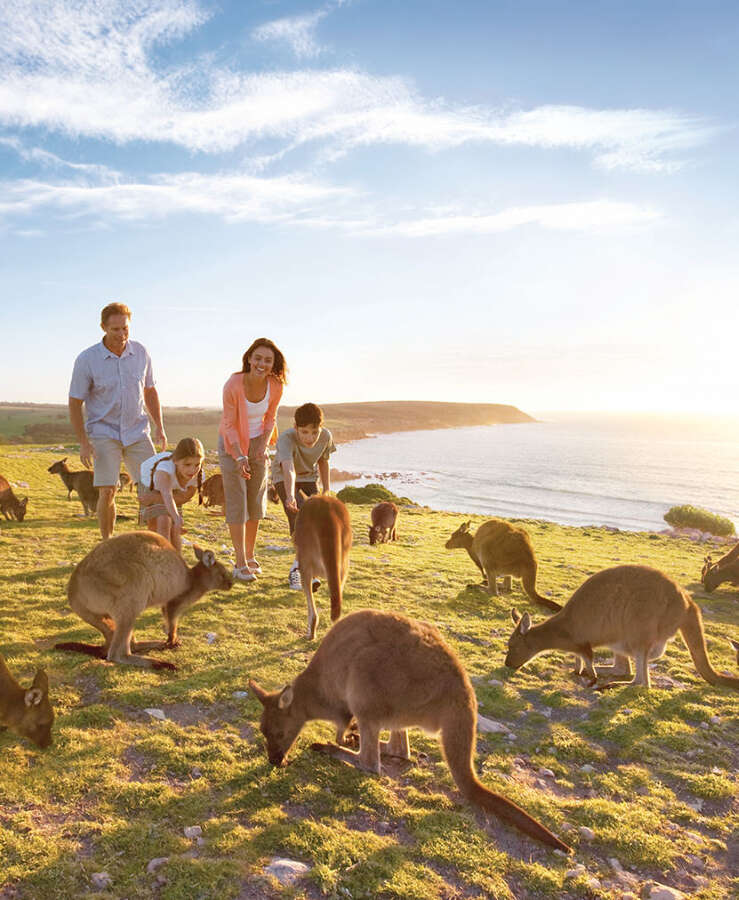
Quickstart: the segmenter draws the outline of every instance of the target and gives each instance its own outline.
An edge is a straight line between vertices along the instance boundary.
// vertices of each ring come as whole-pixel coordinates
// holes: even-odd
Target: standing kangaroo
[[[398,514],[398,507],[393,503],[386,500],[375,505],[371,512],[371,524],[369,527],[369,543],[373,545],[378,542],[396,541],[397,537],[396,529],[396,525]]]
[[[0,511],[7,520],[15,519],[20,522],[24,519],[27,510],[28,496],[22,500],[18,500],[14,493],[10,484],[4,476],[0,475]]]
[[[89,470],[82,470],[74,471],[69,469],[66,463],[66,457],[53,463],[47,470],[50,474],[58,474],[67,488],[68,494],[67,499],[71,499],[71,491],[76,491],[81,502],[86,516],[94,516],[96,513],[99,494],[99,490],[93,484],[93,472]]]
[[[451,536],[444,546],[448,549],[464,548],[482,573],[491,596],[499,596],[496,578],[498,573],[515,576],[521,578],[523,587],[528,596],[536,603],[550,610],[558,611],[562,608],[560,604],[539,594],[536,589],[536,580],[538,564],[529,536],[523,529],[515,527],[501,520],[493,519],[481,524],[474,536],[469,532],[471,521],[463,523]]]
[[[300,509],[296,520],[293,538],[303,587],[307,603],[307,639],[315,639],[319,618],[313,598],[314,582],[323,576],[327,580],[331,603],[331,619],[333,623],[341,616],[342,592],[349,568],[349,553],[352,543],[352,532],[348,510],[344,504],[336,498],[322,495],[316,495],[307,499]]]
[[[269,693],[252,680],[249,687],[262,704],[261,729],[266,739],[268,756],[272,765],[285,766],[288,753],[306,722],[321,718],[335,723],[340,744],[352,717],[356,717],[360,739],[359,753],[337,744],[315,744],[311,747],[369,772],[381,774],[381,747],[391,755],[411,759],[407,728],[417,726],[432,733],[440,732],[444,754],[456,784],[468,801],[514,825],[531,837],[566,852],[570,848],[517,805],[484,787],[476,776],[472,765],[476,738],[477,705],[473,688],[461,663],[435,627],[396,614],[364,609],[347,615],[330,629],[306,668],[288,687]],[[388,742],[379,741],[381,729],[391,730]]]
[[[54,715],[48,696],[49,685],[47,676],[44,670],[37,670],[31,688],[27,689],[22,687],[11,674],[1,654],[0,657],[0,728],[8,727],[31,741],[41,748],[47,748],[52,742],[51,731]]]
[[[141,651],[176,647],[180,643],[177,636],[178,621],[183,612],[209,590],[230,590],[232,579],[222,564],[217,562],[212,551],[192,545],[198,562],[191,569],[169,541],[155,532],[139,531],[122,534],[100,543],[74,568],[67,589],[70,607],[84,620],[99,630],[104,638],[103,646],[68,642],[56,644],[56,649],[73,650],[108,659],[113,662],[126,663],[142,667],[176,669],[172,663],[137,655]],[[146,608],[161,606],[168,635],[167,641],[136,643],[132,653],[131,644],[134,622]]]
[[[509,640],[505,665],[515,670],[544,650],[555,649],[574,653],[580,662],[575,673],[582,674],[583,667],[591,685],[596,685],[598,674],[614,675],[606,684],[628,683],[650,687],[648,662],[662,656],[669,640],[680,630],[699,674],[711,684],[720,684],[739,690],[739,678],[719,674],[713,668],[708,657],[700,610],[684,589],[665,574],[650,567],[638,565],[623,565],[604,570],[589,577],[575,592],[562,610],[538,625],[532,625],[528,613],[521,616],[513,609],[512,616],[516,626]],[[600,668],[597,674],[593,664],[593,649],[602,646],[611,648],[615,655],[613,666]],[[636,674],[631,681],[630,657],[635,660]]]

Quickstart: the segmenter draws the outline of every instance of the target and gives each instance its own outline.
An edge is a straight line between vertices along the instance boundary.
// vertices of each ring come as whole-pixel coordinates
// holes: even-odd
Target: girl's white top
[[[263,433],[263,420],[268,408],[270,395],[270,385],[268,380],[265,394],[262,400],[255,403],[248,400],[246,401],[247,407],[249,427],[249,437],[253,438],[257,437]]]
[[[141,464],[140,471],[140,482],[143,488],[147,490],[150,488],[152,474],[152,470],[159,459],[162,460],[156,468],[155,476],[160,472],[164,472],[170,475],[172,482],[172,489],[178,489],[183,490],[191,486],[197,486],[197,472],[183,487],[180,483],[177,477],[175,462],[171,457],[171,451],[164,451],[151,456]]]

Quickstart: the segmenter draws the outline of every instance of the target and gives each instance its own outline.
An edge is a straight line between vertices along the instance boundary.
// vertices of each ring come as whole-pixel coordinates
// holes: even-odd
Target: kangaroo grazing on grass
[[[680,630],[699,674],[711,684],[721,684],[739,691],[739,678],[722,675],[714,670],[708,657],[700,610],[685,590],[666,574],[650,567],[638,565],[623,565],[604,570],[589,577],[575,592],[562,610],[538,625],[532,625],[529,615],[512,611],[515,628],[509,640],[505,665],[516,670],[539,653],[552,649],[574,653],[580,662],[575,674],[585,674],[591,685],[596,685],[599,673],[613,676],[603,685],[625,683],[650,687],[648,662],[662,656],[669,640]],[[593,665],[593,648],[610,647],[615,654],[614,665],[596,670]],[[631,681],[630,657],[635,660],[636,673]]]
[[[67,457],[55,462],[46,470],[52,474],[58,474],[66,486],[68,493],[67,499],[71,500],[71,491],[76,491],[81,502],[86,516],[92,516],[96,514],[99,491],[93,484],[93,472],[88,470],[74,471],[69,469],[66,463]]]
[[[313,598],[314,582],[323,577],[327,580],[331,603],[331,619],[333,623],[341,616],[342,592],[349,568],[349,553],[352,543],[352,532],[349,515],[346,506],[336,498],[323,495],[313,495],[305,501],[298,512],[293,537],[303,588],[307,603],[307,639],[315,639],[319,618]]]
[[[137,655],[143,651],[176,647],[180,643],[177,636],[178,621],[183,612],[209,590],[230,590],[233,581],[224,566],[216,560],[212,551],[192,545],[198,562],[192,569],[165,538],[151,531],[138,531],[122,534],[99,543],[75,568],[70,578],[67,591],[70,607],[84,620],[99,630],[104,638],[103,646],[71,642],[55,644],[56,649],[78,651],[119,663],[126,663],[142,667],[177,669],[172,663]],[[135,621],[146,608],[161,606],[168,636],[166,641],[136,643],[132,649],[131,641]]]
[[[223,506],[225,505],[222,475],[218,473],[209,477],[202,483],[201,492],[199,499],[199,505],[205,505],[206,507],[215,506]]]
[[[407,728],[417,726],[433,733],[440,732],[444,754],[456,784],[467,800],[522,830],[527,835],[566,852],[570,848],[513,802],[485,788],[475,775],[473,761],[476,738],[477,706],[474,690],[461,663],[435,627],[395,613],[362,610],[347,615],[330,629],[306,668],[288,687],[269,693],[252,680],[249,687],[262,704],[261,729],[266,739],[269,761],[276,766],[285,766],[287,754],[307,721],[326,718],[337,727],[337,744],[315,744],[311,747],[369,772],[381,774],[381,749],[405,760],[411,759]],[[353,716],[358,724],[360,744],[358,753],[340,745]],[[380,742],[380,730],[390,729],[389,741]]]
[[[739,586],[739,543],[738,543],[714,565],[711,555],[706,556],[701,574],[701,580],[706,591],[710,593],[721,584],[726,582]]]
[[[41,748],[47,748],[52,742],[51,731],[54,715],[48,696],[49,685],[47,676],[44,670],[38,669],[31,687],[27,689],[22,687],[11,674],[2,655],[0,653],[0,728],[7,727],[30,740]]]
[[[491,596],[499,596],[496,579],[498,573],[520,577],[526,593],[534,602],[550,610],[558,611],[562,608],[560,604],[539,594],[536,589],[536,578],[538,565],[529,536],[523,529],[515,527],[501,520],[493,519],[482,524],[473,536],[470,532],[471,521],[462,524],[451,536],[444,546],[448,549],[464,548],[481,572]]]
[[[24,519],[27,510],[28,496],[20,501],[15,495],[10,484],[4,476],[0,475],[0,510],[6,520],[15,519],[20,522]]]
[[[385,501],[377,504],[371,511],[371,524],[369,527],[369,543],[373,545],[378,542],[396,541],[397,537],[396,530],[396,523],[398,515],[398,507],[392,502]]]

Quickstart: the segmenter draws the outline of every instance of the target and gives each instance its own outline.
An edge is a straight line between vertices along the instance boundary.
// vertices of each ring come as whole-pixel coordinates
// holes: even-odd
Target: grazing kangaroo
[[[54,718],[54,713],[48,697],[49,684],[45,670],[37,669],[31,688],[25,689],[16,680],[10,672],[2,655],[0,655],[0,727],[7,727],[30,740],[41,748],[46,748],[52,743],[51,730]]]
[[[701,580],[706,591],[710,593],[721,584],[726,582],[739,586],[739,543],[738,543],[714,565],[711,555],[706,556],[701,574]]]
[[[218,473],[209,477],[202,483],[201,492],[199,499],[199,505],[205,505],[206,507],[215,506],[223,506],[225,505],[222,475]]]
[[[536,578],[538,565],[530,538],[524,530],[497,519],[493,519],[481,524],[474,536],[469,532],[471,521],[464,523],[454,532],[445,545],[446,549],[464,548],[482,573],[491,596],[499,596],[496,578],[498,573],[515,576],[521,578],[523,587],[528,596],[536,603],[550,610],[558,611],[562,608],[560,604],[539,594],[536,589]]]
[[[333,623],[341,616],[342,590],[348,573],[349,553],[352,543],[352,531],[347,507],[337,498],[316,494],[305,501],[298,512],[293,537],[303,588],[307,603],[307,639],[315,639],[319,618],[313,598],[314,582],[323,576],[327,580],[331,602],[331,619]]]
[[[349,614],[330,629],[306,668],[286,688],[268,693],[252,680],[249,687],[262,704],[261,729],[266,739],[269,761],[276,766],[285,766],[287,754],[307,721],[324,718],[337,725],[337,744],[318,744],[311,747],[369,772],[381,774],[381,748],[402,759],[411,759],[407,728],[417,726],[433,733],[440,732],[444,755],[456,784],[467,800],[513,825],[535,839],[567,852],[571,849],[545,827],[508,799],[485,788],[475,775],[473,764],[476,736],[477,706],[474,690],[461,663],[435,627],[395,613],[363,610]],[[360,742],[359,753],[340,745],[353,716],[358,723]],[[390,729],[389,742],[379,742],[381,729]]]
[[[650,687],[648,662],[662,656],[669,640],[680,631],[700,675],[711,684],[720,684],[739,690],[739,678],[719,674],[713,668],[708,657],[700,610],[685,590],[666,574],[650,567],[638,565],[621,565],[601,571],[591,576],[577,589],[561,611],[538,625],[532,625],[528,612],[522,616],[513,609],[512,616],[516,626],[509,640],[505,665],[516,670],[539,653],[551,648],[574,653],[581,663],[576,674],[582,674],[582,668],[591,685],[595,685],[599,674],[615,675],[606,684],[628,683]],[[593,649],[602,646],[611,648],[615,655],[614,665],[596,670],[593,665]],[[631,681],[630,657],[635,660],[636,673]]]
[[[737,663],[739,666],[739,642],[732,639],[728,639],[731,645],[736,652],[737,656]]]
[[[178,621],[183,612],[207,592],[213,590],[230,590],[232,579],[222,564],[217,562],[212,551],[192,545],[198,562],[192,569],[164,537],[148,530],[122,534],[100,543],[76,566],[70,578],[67,591],[70,607],[84,620],[99,630],[104,638],[103,646],[69,642],[55,644],[56,649],[79,651],[115,662],[131,664],[142,667],[175,669],[174,664],[137,655],[141,651],[176,647],[180,643],[177,636]],[[131,644],[134,622],[146,608],[161,606],[168,635],[166,641],[136,643],[132,652]]]
[[[98,488],[93,486],[93,472],[88,470],[74,471],[69,469],[66,463],[67,457],[55,462],[46,470],[52,474],[58,474],[66,486],[68,493],[67,499],[71,500],[71,491],[76,491],[81,502],[86,516],[92,516],[96,514],[99,492]]]
[[[396,541],[397,537],[396,530],[396,523],[398,515],[398,507],[392,502],[384,501],[376,505],[371,512],[371,524],[369,527],[369,543],[373,545],[378,542]]]
[[[126,472],[122,471],[119,473],[118,484],[118,492],[121,493],[127,486],[129,493],[133,492],[134,483],[132,477]]]
[[[28,496],[20,501],[15,495],[10,484],[4,476],[0,475],[0,511],[7,520],[15,519],[20,522],[24,519],[27,510]]]

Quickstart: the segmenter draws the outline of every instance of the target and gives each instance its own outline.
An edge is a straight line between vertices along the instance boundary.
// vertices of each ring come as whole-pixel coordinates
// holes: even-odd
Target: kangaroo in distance
[[[217,506],[224,506],[225,501],[224,496],[222,474],[216,473],[205,480],[202,485],[201,490],[201,494],[199,497],[199,505],[205,505],[206,507]]]
[[[739,586],[739,543],[738,543],[714,565],[711,555],[706,556],[701,574],[701,580],[705,590],[709,593],[721,584],[727,582]]]
[[[252,680],[249,687],[263,706],[260,728],[266,740],[269,760],[274,766],[285,766],[287,754],[307,721],[324,718],[337,725],[337,744],[314,744],[312,748],[375,774],[381,774],[381,748],[405,760],[411,759],[407,728],[417,726],[432,733],[440,732],[444,754],[456,784],[467,800],[548,845],[567,852],[571,849],[544,826],[511,801],[485,788],[476,776],[472,765],[476,738],[477,704],[473,688],[461,663],[435,627],[395,613],[363,610],[349,614],[329,630],[305,670],[287,687],[268,693]],[[340,745],[352,718],[356,718],[361,743],[358,753]],[[380,742],[380,730],[390,729],[389,741]]]
[[[54,718],[54,713],[48,697],[49,684],[45,670],[37,669],[31,688],[27,689],[22,687],[11,674],[2,655],[0,653],[0,728],[7,727],[31,741],[42,749],[48,747],[52,743],[51,730]]]
[[[558,611],[562,608],[560,604],[539,594],[536,589],[536,578],[538,565],[530,538],[524,530],[497,519],[492,519],[482,524],[473,536],[470,531],[471,521],[462,524],[451,536],[445,545],[446,549],[464,548],[482,574],[491,596],[499,596],[496,577],[500,573],[521,578],[523,588],[532,601],[550,610]]]
[[[76,491],[81,502],[86,516],[92,516],[96,514],[99,491],[93,484],[93,472],[88,470],[74,471],[69,469],[67,465],[67,457],[53,463],[47,470],[50,474],[59,474],[68,492],[67,499],[71,500],[71,491]]]
[[[651,567],[638,565],[621,565],[601,571],[589,577],[574,593],[562,610],[538,625],[532,625],[529,615],[511,611],[516,626],[509,640],[505,665],[516,670],[539,653],[552,649],[574,653],[578,659],[576,674],[584,674],[594,686],[600,674],[612,676],[602,687],[626,682],[650,688],[649,661],[662,657],[668,642],[680,631],[700,675],[709,683],[725,685],[739,691],[739,678],[722,675],[714,670],[708,657],[700,610],[684,589],[667,575]],[[615,655],[613,666],[595,668],[593,664],[593,648],[610,647]],[[632,680],[630,658],[635,660],[636,673]]]
[[[396,523],[398,515],[398,508],[394,503],[387,501],[383,501],[374,506],[371,512],[371,524],[369,527],[369,544],[373,545],[379,542],[396,541],[397,537],[396,528]]]
[[[177,669],[172,663],[137,655],[142,652],[180,646],[177,634],[178,622],[183,612],[207,592],[213,590],[229,590],[232,585],[231,577],[212,552],[192,545],[198,562],[192,569],[168,541],[157,533],[138,531],[118,535],[98,544],[73,570],[67,591],[70,607],[86,622],[98,629],[105,639],[102,646],[73,642],[57,643],[56,649],[78,651],[114,662],[159,669]],[[167,640],[131,644],[134,622],[146,608],[161,606],[168,635]]]
[[[352,532],[349,514],[345,505],[336,498],[323,495],[315,495],[305,500],[298,513],[293,537],[303,588],[307,603],[307,639],[315,640],[319,618],[313,598],[314,582],[323,577],[328,583],[331,605],[331,619],[334,623],[341,615],[342,593],[349,566],[349,553],[352,543]]]
[[[28,496],[19,501],[15,495],[10,484],[4,476],[0,475],[0,510],[6,520],[15,519],[20,522],[24,519],[27,510]]]

